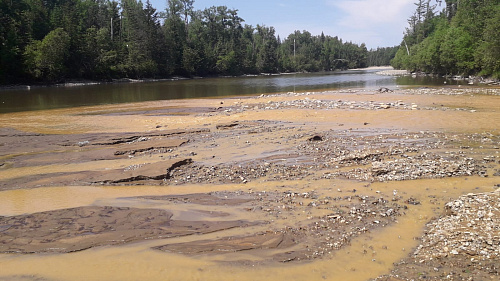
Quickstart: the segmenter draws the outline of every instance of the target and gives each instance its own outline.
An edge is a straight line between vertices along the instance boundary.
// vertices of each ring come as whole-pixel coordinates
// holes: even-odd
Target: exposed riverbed
[[[500,90],[493,88],[445,88],[441,87],[382,91],[363,89],[275,94],[247,97],[157,101],[2,114],[0,121],[0,280],[368,280],[376,278],[383,280],[434,279],[468,280],[473,276],[494,280],[500,276],[498,192],[500,175]]]

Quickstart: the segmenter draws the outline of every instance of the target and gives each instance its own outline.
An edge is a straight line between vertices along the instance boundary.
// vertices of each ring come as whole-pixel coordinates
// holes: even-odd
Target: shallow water
[[[405,196],[415,198],[422,203],[408,209],[405,216],[401,216],[396,224],[369,232],[354,239],[350,244],[322,258],[302,263],[260,265],[252,267],[231,263],[238,260],[263,260],[273,252],[262,250],[258,255],[242,252],[225,255],[203,255],[192,257],[152,250],[152,247],[166,244],[249,234],[251,230],[266,230],[266,226],[232,229],[200,236],[190,236],[171,239],[147,241],[120,246],[108,246],[67,254],[36,254],[30,255],[0,254],[0,280],[36,280],[41,277],[50,280],[359,280],[367,280],[389,272],[393,264],[413,251],[427,221],[442,214],[444,204],[462,194],[491,191],[498,182],[498,177],[475,177],[468,177],[377,183],[370,183],[337,179],[312,181],[308,179],[280,182],[257,180],[247,184],[160,186],[61,186],[0,191],[0,216],[8,216],[82,206],[122,206],[142,208],[164,208],[172,211],[175,217],[190,220],[201,218],[210,220],[205,211],[226,212],[231,214],[226,219],[240,219],[257,220],[255,213],[234,209],[229,206],[201,207],[194,211],[187,206],[130,198],[139,196],[199,193],[215,191],[314,191],[321,195],[336,196],[354,188],[360,194],[372,196],[389,195],[396,190]],[[215,124],[238,120],[272,120],[286,126],[300,125],[314,132],[337,130],[349,131],[357,135],[406,131],[413,132],[421,130],[453,133],[490,133],[499,135],[499,96],[407,96],[395,94],[378,94],[361,92],[331,95],[327,93],[317,94],[317,99],[377,100],[387,102],[399,100],[424,106],[443,105],[450,107],[466,107],[477,111],[408,111],[396,110],[374,111],[338,110],[279,110],[267,112],[264,116],[261,111],[248,111],[231,116],[220,115],[214,116],[194,113],[177,115],[149,115],[144,113],[158,108],[211,107],[220,106],[221,99],[162,101],[3,114],[0,123],[1,127],[41,133],[61,133],[150,131],[161,125],[170,129],[187,128],[215,128]],[[281,152],[286,154],[286,143],[271,147],[261,146],[248,147],[245,143],[276,143],[279,139],[264,139],[264,135],[256,133],[240,139],[236,136],[222,140],[214,147],[198,153],[200,163],[204,154],[215,153],[219,158],[204,160],[207,165],[236,161],[250,160],[253,155],[279,157]],[[0,177],[6,179],[32,175],[76,171],[97,170],[112,167],[119,167],[146,162],[146,156],[103,163],[93,162],[13,168],[0,168]],[[272,225],[277,228],[290,224],[290,220],[275,220]],[[254,100],[233,98],[224,103],[250,103]],[[299,134],[301,130],[289,130],[288,135]],[[311,214],[295,214],[302,220]],[[202,145],[210,147],[210,139]],[[481,147],[475,147],[476,151],[481,155]],[[268,97],[258,101],[266,104]],[[7,158],[12,156],[0,149]],[[283,100],[295,97],[277,97]],[[498,156],[498,150],[489,153]],[[181,149],[179,153],[190,153]],[[135,110],[143,113],[134,115]]]
[[[418,242],[414,238],[419,236],[423,225],[434,216],[439,214],[444,203],[451,199],[470,192],[490,191],[495,179],[470,178],[466,180],[460,178],[456,179],[421,180],[405,182],[375,183],[368,188],[359,183],[348,181],[336,181],[335,185],[345,190],[356,188],[364,194],[378,194],[391,193],[394,189],[421,200],[422,204],[408,210],[407,215],[401,218],[397,224],[371,232],[355,239],[347,246],[323,259],[301,264],[279,265],[252,267],[227,264],[216,261],[245,259],[259,259],[255,256],[247,256],[244,252],[221,256],[210,256],[188,257],[153,250],[149,248],[167,243],[186,242],[200,238],[186,237],[137,243],[123,246],[110,246],[67,254],[0,255],[1,272],[0,276],[14,281],[21,276],[34,276],[43,277],[49,280],[364,280],[388,272],[393,263],[407,255]],[[98,205],[122,201],[126,206],[132,203],[117,198],[145,195],[175,194],[178,190],[167,187],[142,187],[59,187],[8,191],[0,192],[0,200],[8,204],[1,204],[0,211],[1,215],[10,215],[87,205]],[[221,236],[242,235],[248,229],[234,229],[216,233],[204,235],[204,239],[213,239]],[[220,186],[190,186],[181,188],[194,192],[217,190]],[[317,192],[330,193],[332,182],[323,181],[314,186]],[[240,212],[232,216],[238,216],[242,219],[255,219],[247,212]],[[143,204],[133,204],[136,207],[163,207],[159,205]],[[239,190],[242,186],[223,186],[227,190]],[[254,184],[245,188],[267,188],[263,185]],[[307,186],[308,182],[296,182],[296,184]],[[274,190],[276,186],[268,188]]]

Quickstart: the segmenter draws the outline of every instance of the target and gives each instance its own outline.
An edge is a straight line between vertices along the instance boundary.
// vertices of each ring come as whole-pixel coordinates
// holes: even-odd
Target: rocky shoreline
[[[469,81],[468,85],[478,84],[494,86],[495,85],[500,85],[500,81],[494,79],[477,76],[468,76],[468,77],[457,75],[452,76],[443,76],[443,77],[458,81],[462,80]],[[389,69],[391,70],[387,70],[376,72],[380,75],[391,76],[415,76],[413,77],[420,76],[438,76],[435,74],[420,72],[413,72],[406,70]]]

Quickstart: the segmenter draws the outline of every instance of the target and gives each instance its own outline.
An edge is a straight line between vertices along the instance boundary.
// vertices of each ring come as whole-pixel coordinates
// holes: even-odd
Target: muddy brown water
[[[391,102],[402,100],[407,104],[417,104],[420,108],[433,107],[463,108],[467,110],[416,110],[294,109],[223,111],[231,107],[236,108],[305,98],[301,96],[286,95],[255,98],[207,99],[149,102],[77,108],[1,114],[0,127],[30,133],[68,136],[73,146],[49,145],[35,142],[9,146],[10,151],[5,150],[6,144],[0,145],[0,178],[7,183],[0,192],[0,216],[14,216],[89,206],[168,210],[174,219],[185,221],[268,221],[266,223],[171,238],[139,239],[131,243],[102,245],[81,251],[68,253],[0,254],[0,280],[368,280],[391,271],[394,263],[409,255],[417,245],[426,223],[442,214],[444,204],[464,194],[492,191],[500,180],[493,172],[498,169],[499,143],[473,147],[462,139],[456,145],[478,159],[488,156],[498,159],[487,167],[488,177],[468,176],[399,181],[375,182],[341,178],[321,178],[325,170],[311,172],[308,176],[278,181],[262,177],[247,182],[161,183],[141,179],[135,184],[111,185],[86,182],[75,175],[145,167],[145,164],[166,163],[172,159],[191,159],[194,163],[207,167],[225,164],[244,165],[260,159],[276,164],[302,161],[300,157],[290,154],[291,149],[315,134],[338,131],[358,137],[365,135],[390,134],[397,132],[438,132],[449,136],[461,134],[487,134],[498,137],[500,133],[500,97],[492,95],[410,95],[399,92],[381,94],[371,91],[355,91],[355,93],[330,92],[307,95],[308,99]],[[225,253],[189,255],[157,250],[167,245],[178,245],[235,237],[243,237],[314,221],[318,218],[330,214],[330,209],[300,209],[272,218],[233,204],[214,205],[143,199],[148,197],[221,192],[315,193],[320,198],[354,194],[391,199],[395,191],[405,199],[414,197],[420,204],[408,204],[408,209],[392,223],[355,236],[338,250],[332,250],[320,257],[298,262],[273,262],[268,259],[280,250],[260,248],[249,251],[229,251]],[[116,155],[103,153],[109,146],[81,158],[70,157],[58,161],[60,155],[72,155],[96,149],[81,142],[75,135],[109,134],[129,136],[131,131],[157,136],[160,131],[195,129],[198,133],[177,136],[175,141],[169,140],[168,150],[151,153]],[[240,135],[237,127],[224,129],[216,126],[237,121],[251,129]],[[334,171],[353,168],[348,166],[330,169]],[[190,108],[183,114],[177,114],[184,108]],[[175,109],[176,114],[169,114],[169,108]],[[125,150],[112,148],[109,152]]]

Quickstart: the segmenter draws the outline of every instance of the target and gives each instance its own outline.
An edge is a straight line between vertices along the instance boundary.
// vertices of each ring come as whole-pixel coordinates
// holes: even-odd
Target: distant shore
[[[271,73],[249,74],[245,74],[238,76],[212,76],[200,77],[196,76],[190,77],[175,76],[167,78],[150,78],[138,79],[124,78],[108,80],[71,80],[61,83],[47,83],[24,85],[0,85],[0,91],[7,90],[27,90],[44,87],[75,87],[96,85],[105,84],[134,83],[140,83],[183,80],[195,79],[218,78],[249,77],[266,76],[275,76],[299,74],[304,72],[298,72],[296,73]],[[403,70],[395,69],[391,66],[373,66],[365,68],[358,68],[343,70],[335,70],[332,72],[339,71],[373,70],[380,70],[375,74],[389,76],[433,76],[434,74],[419,72],[412,72],[408,70]],[[469,80],[471,85],[476,84],[491,85],[493,86],[500,85],[500,80],[495,80],[490,78],[486,78],[478,76],[467,76],[469,77],[455,75],[447,77],[456,80]]]
[[[306,73],[308,72],[297,72],[293,73],[271,73],[249,74],[245,74],[238,76],[206,76],[202,77],[198,76],[189,77],[175,76],[167,78],[151,78],[137,79],[125,78],[106,80],[89,80],[83,79],[79,80],[71,79],[66,82],[54,83],[26,84],[16,85],[0,85],[0,91],[5,90],[29,90],[34,88],[47,87],[73,87],[106,84],[131,83],[157,82],[164,81],[171,81],[195,79],[220,78],[246,77],[269,76],[276,76]],[[335,70],[331,72],[340,71],[365,70],[381,70],[391,68],[391,66],[375,66],[371,67],[342,70]]]
[[[470,85],[479,84],[496,86],[494,85],[500,85],[500,80],[490,79],[492,78],[487,78],[479,76],[466,76],[455,75],[451,76],[442,76],[448,78],[455,80],[468,80]],[[412,72],[408,70],[404,70],[394,69],[390,67],[392,69],[389,69],[377,72],[376,74],[380,75],[393,76],[414,76],[412,77],[421,76],[436,76],[436,74],[427,73],[421,72]]]

